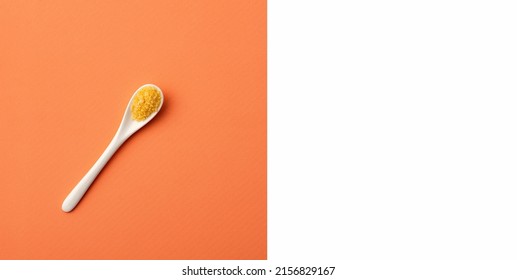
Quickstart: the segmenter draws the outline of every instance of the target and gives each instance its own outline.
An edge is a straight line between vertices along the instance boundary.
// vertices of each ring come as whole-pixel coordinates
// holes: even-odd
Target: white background
[[[454,260],[517,259],[517,3],[513,1],[269,1],[269,152],[270,258],[275,259],[325,258],[351,260],[364,259],[415,260],[448,259]]]
[[[513,1],[329,1],[273,0],[268,3],[268,245],[269,262],[192,262],[188,261],[84,262],[0,262],[0,275],[26,279],[144,279],[178,279],[184,266],[220,266],[335,265],[337,276],[325,279],[517,279],[517,3]]]

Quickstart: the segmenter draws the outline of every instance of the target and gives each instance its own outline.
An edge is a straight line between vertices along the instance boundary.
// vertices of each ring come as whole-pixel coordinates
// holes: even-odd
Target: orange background
[[[4,1],[0,2],[0,94],[1,98],[0,165],[0,259],[266,259],[266,1],[248,0],[80,1]],[[106,166],[76,209],[70,213],[61,212],[61,203],[101,154],[115,133],[131,95],[141,84],[154,83],[164,91],[165,102],[158,116],[125,143]]]

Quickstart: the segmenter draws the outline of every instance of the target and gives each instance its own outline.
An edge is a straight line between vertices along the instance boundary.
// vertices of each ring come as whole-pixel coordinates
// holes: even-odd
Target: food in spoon
[[[138,121],[142,121],[146,119],[153,113],[158,110],[161,103],[161,95],[156,87],[152,86],[144,86],[138,90],[132,102],[131,107],[131,113],[132,119]]]

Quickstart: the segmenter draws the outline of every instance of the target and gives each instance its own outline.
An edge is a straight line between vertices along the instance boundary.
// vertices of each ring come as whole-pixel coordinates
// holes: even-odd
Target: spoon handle
[[[82,198],[90,186],[103,168],[109,160],[118,149],[126,140],[121,137],[119,137],[117,133],[101,156],[92,167],[74,188],[65,199],[62,205],[62,210],[65,212],[69,212],[73,210]]]

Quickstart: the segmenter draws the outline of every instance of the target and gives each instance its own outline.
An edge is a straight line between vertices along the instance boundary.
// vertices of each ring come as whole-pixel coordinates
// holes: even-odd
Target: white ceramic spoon
[[[164,97],[162,91],[155,85],[147,84],[140,87],[132,96],[127,107],[121,123],[114,137],[106,149],[90,170],[87,173],[74,188],[66,198],[62,205],[62,210],[65,212],[69,212],[73,210],[86,192],[97,176],[109,160],[118,149],[128,138],[154,118],[155,116],[160,110],[163,104]],[[131,116],[131,106],[133,99],[138,91],[144,86],[151,86],[157,89],[161,96],[161,103],[156,112],[152,113],[149,117],[142,121],[133,120]]]

